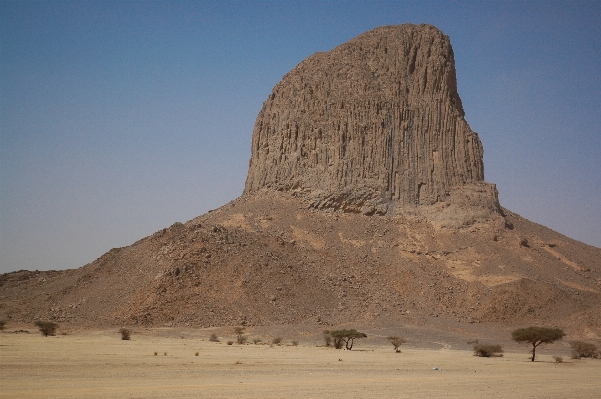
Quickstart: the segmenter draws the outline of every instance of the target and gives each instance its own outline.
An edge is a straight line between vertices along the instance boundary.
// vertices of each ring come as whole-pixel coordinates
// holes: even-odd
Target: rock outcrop
[[[314,208],[330,208],[366,214],[394,214],[411,212],[440,203],[455,203],[453,198],[476,200],[475,206],[494,213],[500,210],[494,185],[484,183],[483,148],[478,136],[465,121],[461,100],[458,94],[453,52],[449,38],[432,25],[400,25],[376,28],[326,53],[316,53],[299,64],[276,85],[257,117],[252,137],[252,153],[245,189],[247,195],[265,188],[292,192],[302,197]]]

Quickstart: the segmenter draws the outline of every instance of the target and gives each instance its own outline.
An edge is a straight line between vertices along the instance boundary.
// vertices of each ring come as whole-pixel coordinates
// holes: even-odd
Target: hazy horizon
[[[1,1],[0,14],[0,273],[22,269],[37,270],[76,268],[91,262],[112,248],[126,246],[176,222],[184,222],[226,203],[242,194],[250,155],[250,143],[255,118],[274,85],[292,68],[315,51],[327,51],[376,26],[424,22],[436,26],[450,37],[455,55],[459,92],[470,128],[478,133],[484,147],[485,180],[497,185],[501,206],[576,240],[601,247],[601,123],[601,2],[555,2],[542,4],[527,2],[394,2],[384,1],[312,2],[129,2]]]

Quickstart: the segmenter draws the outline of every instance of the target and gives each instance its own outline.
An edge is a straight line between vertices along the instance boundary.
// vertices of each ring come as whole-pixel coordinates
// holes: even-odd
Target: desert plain
[[[300,328],[279,331],[249,330],[249,343],[228,345],[227,340],[235,340],[233,333],[223,329],[198,329],[158,328],[134,330],[130,341],[121,340],[116,329],[97,330],[83,329],[64,330],[53,337],[44,337],[32,328],[28,328],[29,333],[6,332],[0,335],[0,398],[224,398],[228,397],[257,398],[297,397],[302,398],[484,398],[598,398],[601,393],[601,359],[570,359],[567,342],[554,343],[538,350],[536,362],[528,361],[528,347],[505,343],[504,357],[483,358],[474,356],[468,345],[457,336],[431,335],[409,340],[401,347],[402,353],[396,353],[386,339],[387,329],[366,330],[368,337],[355,343],[353,350],[338,350],[324,347],[318,331]],[[272,338],[283,334],[281,345],[270,345]],[[211,332],[216,332],[221,342],[212,342],[208,339]],[[556,363],[552,358],[558,355],[563,355],[563,363]],[[258,337],[263,341],[257,344],[251,342]]]

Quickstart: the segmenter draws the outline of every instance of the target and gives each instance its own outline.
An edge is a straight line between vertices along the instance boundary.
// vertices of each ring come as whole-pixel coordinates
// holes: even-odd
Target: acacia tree
[[[347,329],[335,330],[330,332],[330,334],[334,340],[334,344],[337,349],[341,349],[343,341],[347,350],[351,350],[353,346],[355,339],[366,338],[367,336],[365,333],[359,332],[355,329],[346,330]]]
[[[512,331],[511,335],[513,340],[519,343],[528,343],[532,345],[532,354],[531,361],[535,361],[535,351],[538,346],[545,343],[552,343],[563,338],[565,334],[562,329],[558,329],[543,327],[529,327],[527,328],[523,328]]]

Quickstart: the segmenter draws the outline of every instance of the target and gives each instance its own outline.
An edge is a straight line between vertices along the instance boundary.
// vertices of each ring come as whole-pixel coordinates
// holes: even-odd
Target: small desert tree
[[[341,349],[343,341],[347,350],[351,350],[353,346],[355,339],[366,338],[367,336],[365,333],[359,332],[355,329],[346,330],[348,329],[344,329],[340,330],[335,330],[330,332],[335,344],[336,349]]]
[[[57,323],[47,321],[43,321],[37,320],[34,324],[38,327],[40,332],[45,336],[54,336],[57,328],[59,327]]]
[[[387,338],[393,346],[396,353],[401,353],[401,350],[399,349],[402,344],[406,342],[406,341],[404,338],[396,336],[389,336]]]
[[[515,341],[519,343],[528,343],[532,345],[532,354],[531,361],[534,361],[536,356],[535,353],[537,347],[542,344],[552,343],[563,338],[565,334],[562,329],[558,329],[543,327],[528,327],[515,330],[511,332],[512,338]]]

